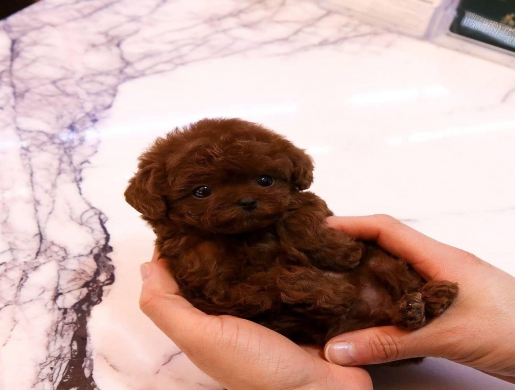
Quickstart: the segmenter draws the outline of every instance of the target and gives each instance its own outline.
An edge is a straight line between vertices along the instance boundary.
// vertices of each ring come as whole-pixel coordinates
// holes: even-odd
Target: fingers
[[[209,316],[193,307],[187,300],[177,294],[179,290],[177,285],[166,268],[166,263],[162,261],[154,261],[142,265],[143,288],[140,298],[140,306],[142,310],[190,359],[198,367],[216,380],[226,385],[231,383],[230,376],[241,372],[245,364],[229,354],[234,348],[234,344],[238,339],[237,330],[232,332],[225,331],[224,336],[222,317]],[[224,341],[233,334],[237,335],[228,342]]]
[[[317,383],[313,383],[309,386],[301,387],[308,389],[334,389],[357,390],[372,390],[374,389],[371,377],[370,376],[365,369],[358,367],[337,367],[333,366],[331,369],[331,375],[326,374],[324,378]]]
[[[207,316],[195,308],[187,301],[178,295],[179,289],[177,285],[169,273],[164,262],[153,261],[153,262],[142,264],[141,269],[143,280],[143,285],[140,300],[140,306],[143,312],[169,337],[174,341],[181,350],[191,344],[191,330],[199,325],[199,321],[203,321]]]
[[[324,354],[322,349],[320,347],[308,345],[301,345],[300,347],[303,349],[312,356],[318,358],[324,358]]]
[[[394,326],[385,326],[387,327],[373,328],[357,331],[335,337],[327,343],[324,352],[325,358],[330,362],[338,365],[349,366],[354,366],[383,363],[410,358],[426,356],[436,356],[435,352],[439,347],[435,344],[434,339],[428,342],[428,336],[424,329],[413,332],[409,332],[398,328]]]
[[[441,280],[458,276],[464,260],[473,256],[456,248],[438,242],[411,228],[390,216],[382,215],[375,215],[362,217],[329,217],[327,221],[330,227],[343,231],[351,236],[361,240],[374,241],[385,250],[403,259],[409,263],[424,277],[428,280]]]
[[[224,361],[228,368],[233,367],[241,367],[245,364],[244,360],[258,364],[259,360],[268,359],[265,352],[272,347],[266,345],[265,335],[273,334],[279,339],[278,343],[284,342],[283,337],[267,329],[244,320],[226,316],[210,316],[193,307],[187,300],[178,295],[179,289],[166,267],[165,262],[150,262],[142,265],[142,274],[144,278],[140,302],[141,309],[197,366],[212,375],[217,373],[210,372],[210,367],[217,367],[220,361]],[[244,341],[252,336],[262,340],[261,344],[251,345]]]
[[[228,388],[248,389],[257,388],[279,389],[286,388],[299,388],[305,381],[309,382],[319,373],[314,368],[307,373],[298,367],[306,366],[311,369],[313,364],[313,358],[302,353],[302,349],[284,337],[266,328],[245,320],[228,316],[210,316],[196,309],[182,297],[175,294],[179,291],[163,262],[152,262],[142,265],[142,275],[145,277],[140,301],[141,309],[199,368]],[[290,386],[281,386],[283,382],[293,384]],[[276,386],[270,385],[276,382]]]
[[[154,247],[154,250],[153,255],[151,261],[154,262],[158,261],[160,256],[160,254],[157,248],[158,247]]]
[[[341,388],[342,384],[345,383],[345,390],[358,390],[373,389],[373,385],[370,376],[364,369],[356,367],[336,367],[336,370],[332,370],[332,376],[336,383],[335,388]],[[324,352],[321,348],[313,346],[307,346],[300,346],[303,349],[317,360],[324,357]],[[313,383],[310,388],[332,388],[328,383],[328,379],[326,375],[322,383]]]

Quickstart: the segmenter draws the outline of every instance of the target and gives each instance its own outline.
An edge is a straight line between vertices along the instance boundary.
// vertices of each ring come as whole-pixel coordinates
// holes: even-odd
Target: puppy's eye
[[[267,175],[260,175],[256,180],[258,185],[262,186],[263,187],[267,187],[271,186],[274,182],[273,178],[271,176]]]
[[[210,188],[206,186],[201,186],[194,189],[193,194],[195,197],[200,198],[205,198],[211,195],[212,192]]]

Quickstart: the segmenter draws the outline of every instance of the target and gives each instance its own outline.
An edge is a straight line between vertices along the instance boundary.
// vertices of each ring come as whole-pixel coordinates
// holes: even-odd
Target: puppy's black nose
[[[242,198],[244,199],[240,199],[237,203],[239,206],[245,210],[249,210],[247,211],[254,210],[257,206],[257,202],[255,199],[249,198]]]

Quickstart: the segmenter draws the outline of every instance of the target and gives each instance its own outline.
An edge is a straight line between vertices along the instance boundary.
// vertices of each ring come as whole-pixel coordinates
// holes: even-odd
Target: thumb
[[[214,316],[208,315],[197,309],[189,302],[179,294],[179,288],[168,270],[164,261],[159,260],[143,264],[142,269],[143,284],[140,299],[140,308],[188,357],[194,364],[217,380],[222,381],[224,377],[229,377],[236,372],[243,372],[246,362],[251,361],[257,363],[263,350],[267,350],[266,341],[271,333],[281,338],[270,330],[244,320],[226,316]],[[256,345],[251,345],[250,340],[252,336],[263,342]],[[224,365],[220,367],[222,360]]]
[[[424,329],[410,332],[393,326],[386,326],[384,327],[372,328],[356,331],[338,336],[330,340],[325,346],[324,353],[326,360],[337,365],[348,366],[376,364],[417,357],[432,356],[431,351],[435,347],[426,341],[432,337],[424,336]]]

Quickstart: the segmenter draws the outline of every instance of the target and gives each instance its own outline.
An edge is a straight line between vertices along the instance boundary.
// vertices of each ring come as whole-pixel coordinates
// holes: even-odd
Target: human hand
[[[180,295],[178,287],[167,269],[164,261],[159,259],[159,254],[155,253],[152,262],[143,264],[141,270],[144,281],[140,301],[141,309],[190,359],[198,367],[228,389],[263,389],[268,390],[307,389],[347,389],[365,390],[372,389],[372,383],[369,375],[363,369],[355,367],[343,367],[329,363],[322,358],[320,351],[313,348],[302,348],[274,331],[247,320],[229,316],[210,316],[196,309]]]
[[[366,217],[328,217],[328,225],[358,239],[375,242],[384,249],[408,262],[427,280],[446,280],[457,282],[460,289],[458,297],[448,310],[421,329],[411,332],[392,326],[365,329],[337,336],[327,343],[324,351],[326,359],[336,364],[348,366],[374,364],[422,356],[442,357],[477,369],[511,382],[515,383],[515,278],[499,269],[462,250],[443,244],[416,231],[389,216],[378,215]]]

